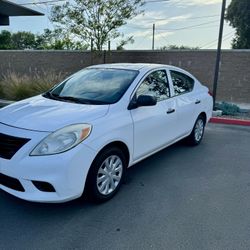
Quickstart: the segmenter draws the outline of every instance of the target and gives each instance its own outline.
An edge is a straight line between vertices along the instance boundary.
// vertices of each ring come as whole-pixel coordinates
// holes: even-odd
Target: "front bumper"
[[[15,196],[25,200],[39,202],[63,202],[71,200],[81,196],[83,192],[88,171],[96,155],[95,151],[82,143],[69,151],[59,154],[47,156],[29,156],[29,154],[34,147],[49,133],[45,132],[40,132],[14,128],[6,125],[0,124],[0,133],[32,139],[27,143],[9,160],[0,158],[0,173],[6,176],[18,180],[25,191],[18,191],[5,185],[0,184],[0,189],[1,189]],[[45,182],[50,184],[54,187],[54,192],[47,192],[39,190],[34,184],[34,181]]]

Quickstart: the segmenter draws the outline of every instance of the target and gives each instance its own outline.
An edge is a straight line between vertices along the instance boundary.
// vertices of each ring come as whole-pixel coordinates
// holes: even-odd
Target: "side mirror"
[[[148,95],[140,95],[137,99],[137,105],[138,107],[143,106],[153,106],[157,104],[157,100],[156,97]]]
[[[129,110],[137,108],[141,106],[153,106],[157,104],[157,100],[156,97],[148,95],[140,95],[136,100],[135,96],[131,101],[128,107]]]

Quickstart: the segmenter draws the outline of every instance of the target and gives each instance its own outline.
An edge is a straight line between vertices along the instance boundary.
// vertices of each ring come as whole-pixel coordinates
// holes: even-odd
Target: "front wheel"
[[[92,201],[99,202],[103,202],[112,198],[116,193],[120,187],[124,177],[127,166],[126,159],[123,152],[119,148],[113,147],[115,148],[109,148],[100,153],[94,161],[89,171],[86,184],[87,194]]]
[[[199,116],[196,121],[192,131],[190,135],[189,135],[187,139],[189,144],[194,146],[200,144],[200,143],[202,140],[204,134],[205,124],[205,120],[203,116]]]

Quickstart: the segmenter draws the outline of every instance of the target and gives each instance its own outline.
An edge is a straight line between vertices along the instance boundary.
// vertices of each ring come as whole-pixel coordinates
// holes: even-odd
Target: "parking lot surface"
[[[0,249],[122,249],[250,249],[250,127],[245,127],[214,124],[208,124],[203,142],[197,147],[189,147],[182,143],[176,144],[152,156],[129,169],[127,178],[119,193],[109,202],[99,205],[92,204],[86,201],[78,200],[62,204],[42,204],[25,202],[0,191]]]

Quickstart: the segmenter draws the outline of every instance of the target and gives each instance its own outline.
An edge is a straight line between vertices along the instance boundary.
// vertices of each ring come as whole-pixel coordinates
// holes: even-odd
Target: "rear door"
[[[148,154],[157,150],[170,142],[177,136],[175,126],[177,119],[174,100],[170,98],[170,91],[169,84],[167,76],[165,69],[160,70],[156,70],[151,72],[146,75],[139,85],[134,94],[134,99],[135,98],[141,95],[151,95],[157,97],[157,103],[155,106],[139,107],[130,111],[133,120],[134,128],[134,161]]]
[[[177,70],[170,70],[169,73],[170,77],[170,81],[173,87],[173,99],[175,102],[178,122],[176,124],[176,128],[180,137],[185,135],[191,131],[198,116],[198,112],[197,105],[200,105],[201,100],[197,100],[197,95],[194,87],[195,85],[195,80],[191,77],[184,73]]]

